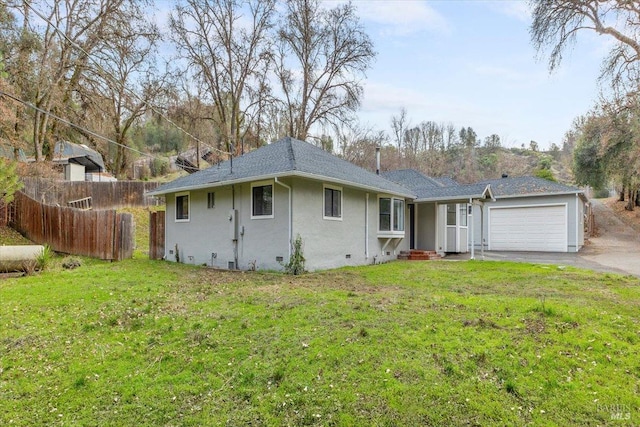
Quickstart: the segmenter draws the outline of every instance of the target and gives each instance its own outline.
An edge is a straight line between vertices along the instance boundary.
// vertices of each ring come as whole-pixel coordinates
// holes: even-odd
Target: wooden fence
[[[132,215],[127,213],[118,213],[114,210],[96,210],[86,211],[70,208],[43,204],[36,201],[21,192],[17,192],[15,196],[15,216],[13,220],[13,227],[31,240],[39,244],[48,244],[54,251],[97,258],[105,260],[121,260],[132,256],[134,245],[134,224]]]
[[[149,258],[153,260],[158,260],[163,259],[165,250],[165,211],[158,211],[156,212],[150,212],[149,233]]]
[[[145,196],[145,193],[158,187],[159,183],[155,182],[129,181],[103,182],[71,181],[63,181],[39,178],[26,177],[22,179],[25,185],[22,191],[31,198],[47,204],[65,206],[71,201],[91,197],[92,209],[113,209],[122,207],[149,206],[165,203],[154,197]]]

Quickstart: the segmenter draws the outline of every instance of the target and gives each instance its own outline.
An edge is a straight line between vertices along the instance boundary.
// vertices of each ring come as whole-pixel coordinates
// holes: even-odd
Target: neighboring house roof
[[[386,179],[381,176],[350,163],[306,142],[287,137],[243,155],[165,184],[152,191],[148,195],[160,195],[179,191],[213,187],[276,177],[297,176],[337,183],[358,188],[413,198],[413,193],[405,187]]]
[[[478,184],[486,184],[490,185],[495,198],[521,197],[531,195],[536,196],[551,194],[584,194],[581,189],[536,177],[525,176],[523,177],[509,177],[483,181]]]
[[[15,151],[14,147],[7,145],[3,145],[0,140],[0,157],[6,158],[10,160],[16,160]],[[18,149],[18,156],[17,160],[25,163],[27,159],[25,154],[22,149]]]
[[[105,170],[104,162],[101,154],[83,144],[82,145],[69,142],[70,141],[60,141],[55,144],[53,160],[60,163],[76,163],[85,166],[87,172],[95,171],[100,172]]]

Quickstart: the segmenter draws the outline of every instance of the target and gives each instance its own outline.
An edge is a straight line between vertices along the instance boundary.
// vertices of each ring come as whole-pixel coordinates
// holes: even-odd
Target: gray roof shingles
[[[417,201],[438,200],[443,200],[447,199],[456,200],[472,198],[484,198],[487,185],[485,184],[475,184],[461,185],[457,185],[437,188],[418,188],[412,189],[417,196]]]
[[[222,185],[227,182],[240,182],[276,176],[300,175],[362,188],[369,188],[397,195],[412,197],[412,192],[403,186],[357,166],[308,143],[289,137],[285,137],[273,143],[233,159],[233,170],[230,160],[162,185],[148,194],[157,195],[196,188],[203,188],[208,185],[215,186]]]
[[[411,189],[418,188],[440,188],[446,186],[434,178],[425,175],[414,169],[404,169],[400,170],[386,171],[380,174],[385,178],[402,185]]]
[[[573,193],[577,194],[584,193],[580,189],[537,177],[525,176],[523,177],[513,177],[501,178],[479,182],[478,184],[490,185],[493,194],[495,198],[514,196],[518,196],[542,194],[562,194]]]

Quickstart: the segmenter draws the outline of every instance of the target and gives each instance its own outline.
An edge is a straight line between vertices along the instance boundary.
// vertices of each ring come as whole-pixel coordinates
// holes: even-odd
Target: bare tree
[[[286,13],[278,33],[278,46],[275,70],[283,95],[284,110],[287,117],[287,124],[289,135],[305,141],[314,124],[335,124],[346,120],[359,107],[362,90],[360,79],[369,67],[375,55],[372,42],[360,23],[354,7],[351,3],[339,5],[327,10],[319,0],[287,0],[286,5]]]
[[[160,38],[160,34],[156,26],[148,21],[144,15],[144,8],[150,6],[145,2],[138,2],[122,5],[118,15],[113,17],[103,29],[104,36],[100,41],[92,60],[79,80],[79,86],[73,96],[81,100],[84,108],[80,110],[81,117],[87,125],[97,120],[106,122],[108,134],[116,143],[115,147],[110,147],[111,170],[117,176],[121,176],[128,164],[129,134],[133,126],[148,110],[165,86],[162,76],[158,73],[155,62],[156,45]]]
[[[371,170],[375,170],[376,164],[376,148],[384,146],[387,142],[387,135],[382,131],[377,131],[371,127],[364,126],[355,120],[354,122],[336,124],[334,127],[334,132],[340,152],[340,156],[344,159],[361,167]]]
[[[206,97],[203,102],[210,102],[217,112],[211,118],[222,132],[227,152],[232,144],[236,146],[249,126],[246,122],[252,115],[252,111],[257,108],[266,84],[265,74],[267,69],[266,63],[271,60],[270,43],[268,31],[272,28],[275,0],[186,0],[177,5],[170,17],[170,26],[172,30],[172,39],[179,51],[182,58],[187,61],[189,74],[193,77],[195,84],[204,86]]]
[[[604,72],[611,75],[615,83],[626,85],[630,76],[637,77],[640,59],[640,5],[637,1],[623,0],[604,1],[600,0],[530,0],[533,7],[533,21],[530,28],[531,37],[535,48],[540,52],[550,47],[549,68],[553,70],[560,66],[565,49],[575,42],[577,34],[582,31],[591,31],[611,37],[616,43],[612,49],[604,66]]]
[[[400,110],[398,115],[393,115],[391,118],[391,127],[393,134],[394,139],[397,146],[398,154],[398,162],[401,163],[402,155],[402,148],[404,144],[404,141],[406,130],[409,126],[409,120],[407,116],[407,110],[403,106]]]
[[[15,60],[8,64],[9,71],[15,78],[14,86],[18,88],[22,97],[36,106],[32,123],[32,138],[36,160],[43,160],[45,154],[52,155],[51,142],[56,138],[56,128],[50,117],[50,113],[62,114],[66,107],[65,102],[69,103],[74,101],[69,95],[86,69],[90,57],[104,36],[103,32],[105,27],[121,11],[122,5],[136,0],[60,0],[52,2],[43,1],[15,0],[10,5],[24,17],[19,37],[21,46]]]

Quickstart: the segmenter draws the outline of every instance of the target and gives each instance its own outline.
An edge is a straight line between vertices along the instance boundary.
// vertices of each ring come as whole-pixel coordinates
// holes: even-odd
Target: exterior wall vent
[[[235,269],[235,265],[234,261],[228,261],[228,268],[229,270],[233,270]]]
[[[283,262],[283,257],[281,256],[276,256],[276,261],[279,262]]]
[[[346,254],[346,259],[351,259],[351,254]]]

